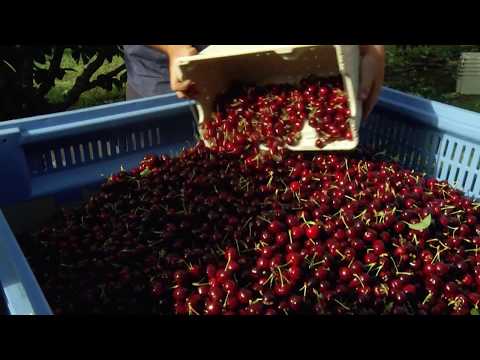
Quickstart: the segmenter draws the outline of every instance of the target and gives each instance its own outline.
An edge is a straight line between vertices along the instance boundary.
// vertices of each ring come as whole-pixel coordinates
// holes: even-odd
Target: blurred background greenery
[[[47,96],[52,103],[62,103],[64,95],[72,87],[78,74],[81,73],[85,65],[83,61],[76,62],[72,57],[71,50],[67,49],[62,60],[62,67],[69,68],[73,70],[67,73],[62,79],[57,79],[54,87],[49,92]],[[111,91],[98,86],[83,93],[78,100],[71,108],[78,108],[87,107],[119,101],[123,101],[125,97],[125,87],[123,82],[121,87],[113,86]],[[100,74],[107,74],[123,64],[123,57],[120,55],[115,55],[111,61],[105,61],[102,65],[92,76],[92,80],[96,80]],[[116,78],[121,78],[118,74]]]
[[[0,46],[0,121],[10,119],[115,102],[124,100],[126,75],[121,48],[117,45],[99,46],[66,45],[62,47],[54,46],[39,47],[17,46]],[[480,52],[480,45],[387,45],[385,85],[403,91],[475,111],[480,112],[480,97],[456,94],[456,77],[461,52]]]
[[[456,92],[456,84],[459,61],[462,52],[480,52],[480,45],[423,45],[419,46],[399,45],[386,45],[386,66],[385,85],[405,92],[468,109],[474,111],[480,112],[480,95],[461,95]]]

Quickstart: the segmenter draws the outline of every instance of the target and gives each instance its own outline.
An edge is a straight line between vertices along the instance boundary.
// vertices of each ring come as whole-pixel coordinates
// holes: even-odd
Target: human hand
[[[360,78],[360,84],[359,97],[363,104],[363,119],[367,119],[378,99],[384,80],[385,58],[385,51],[383,45],[361,45],[360,48],[361,63]]]
[[[169,61],[170,84],[172,91],[176,91],[176,95],[180,98],[184,98],[189,97],[192,91],[194,84],[191,80],[180,81],[177,76],[175,62],[177,58],[185,56],[191,56],[197,54],[197,50],[193,46],[189,45],[169,45],[168,48],[167,53]]]

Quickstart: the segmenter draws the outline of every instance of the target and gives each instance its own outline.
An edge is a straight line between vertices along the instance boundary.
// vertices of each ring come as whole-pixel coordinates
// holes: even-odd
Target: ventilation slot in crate
[[[163,121],[153,119],[138,126],[130,126],[122,128],[116,128],[112,131],[106,131],[83,135],[58,141],[54,145],[45,143],[28,145],[24,149],[28,160],[31,176],[41,176],[46,174],[97,163],[123,157],[138,153],[145,154],[151,152],[163,152],[174,155],[183,148],[193,145],[194,124],[189,112],[187,116],[183,115]]]
[[[416,122],[403,115],[380,108],[366,121],[362,123],[361,134],[361,141],[379,152],[385,151],[387,156],[398,161],[404,166],[423,172],[430,176],[434,176],[441,180],[446,180],[451,184],[464,191],[467,195],[478,198],[480,194],[480,182],[477,175],[480,171],[480,145],[476,145],[453,136],[440,132],[434,128]]]
[[[36,176],[51,172],[98,162],[136,152],[146,152],[151,149],[161,145],[161,128],[153,126],[146,128],[119,132],[117,130],[115,135],[109,134],[93,138],[75,139],[71,139],[54,148],[46,147],[40,144],[27,148],[26,151],[32,175]]]

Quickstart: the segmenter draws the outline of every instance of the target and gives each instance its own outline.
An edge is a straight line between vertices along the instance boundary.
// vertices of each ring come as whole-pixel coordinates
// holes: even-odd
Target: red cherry
[[[435,264],[435,270],[438,276],[442,277],[448,273],[449,269],[448,265],[444,264],[446,263],[439,262]]]
[[[291,182],[289,187],[292,192],[297,193],[300,191],[301,187],[300,183],[298,181],[294,181],[292,182]]]
[[[328,275],[328,271],[326,268],[322,267],[318,267],[315,271],[314,274],[315,278],[321,281],[326,279]]]
[[[300,266],[303,261],[303,258],[299,253],[291,252],[287,254],[286,258],[287,262],[291,264],[293,266]]]
[[[415,296],[417,290],[415,286],[416,285],[411,284],[407,284],[403,287],[403,291],[405,295],[410,296]]]
[[[339,274],[340,280],[344,282],[349,282],[352,278],[353,274],[351,269],[347,267],[342,267],[341,269],[340,267]]]
[[[302,226],[296,226],[292,228],[291,233],[292,237],[294,240],[298,240],[302,238],[304,236],[305,232]]]
[[[241,288],[237,293],[237,297],[240,303],[243,304],[248,304],[251,299],[252,299],[253,295],[252,291],[248,289],[244,288]]]
[[[306,234],[309,239],[313,239],[314,240],[318,238],[320,233],[319,227],[315,225],[311,225],[306,231]],[[293,234],[292,235],[293,237]]]

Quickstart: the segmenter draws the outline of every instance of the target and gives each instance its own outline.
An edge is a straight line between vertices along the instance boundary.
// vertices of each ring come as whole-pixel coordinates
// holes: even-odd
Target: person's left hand
[[[378,99],[384,81],[385,61],[385,53],[383,45],[360,45],[361,64],[359,97],[363,104],[363,120],[367,119]]]
[[[194,93],[194,83],[190,80],[181,81],[177,78],[176,69],[176,59],[180,57],[196,55],[197,51],[193,46],[189,45],[169,45],[167,54],[169,59],[169,63],[170,81],[172,91],[176,92],[177,98],[184,98],[191,97]]]

